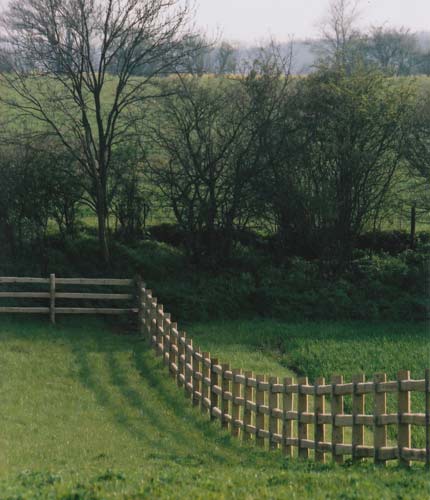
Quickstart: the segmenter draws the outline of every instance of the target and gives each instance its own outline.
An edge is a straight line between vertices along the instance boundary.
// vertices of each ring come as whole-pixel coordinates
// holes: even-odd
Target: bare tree
[[[249,100],[240,83],[216,79],[209,84],[195,76],[187,76],[173,83],[178,87],[177,95],[164,101],[159,113],[159,123],[149,131],[153,144],[148,159],[148,169],[166,207],[172,210],[180,227],[187,235],[187,251],[197,264],[203,258],[207,263],[230,257],[235,232],[246,227],[253,214],[252,178],[257,174],[254,151],[257,138],[249,126]]]
[[[412,33],[407,29],[403,28],[397,29],[380,27],[372,27],[367,47],[367,54],[371,62],[377,65],[385,73],[397,75],[411,75],[419,62],[419,49],[416,35]]]
[[[9,90],[0,94],[0,101],[15,109],[16,116],[29,118],[41,128],[58,137],[63,145],[81,166],[82,176],[87,181],[88,203],[97,213],[100,248],[105,262],[109,261],[108,233],[107,226],[109,207],[109,187],[113,150],[131,134],[142,114],[135,112],[137,103],[160,96],[153,84],[155,77],[161,75],[183,57],[183,37],[189,35],[187,26],[190,18],[190,7],[179,0],[13,0],[2,17],[0,26],[3,36],[0,65],[9,69],[1,75],[1,83]]]
[[[362,36],[356,25],[360,15],[359,8],[360,4],[360,0],[331,0],[328,13],[321,25],[321,34],[323,39],[323,43],[318,45],[316,49],[323,61],[346,68],[354,57],[355,50],[360,42]]]

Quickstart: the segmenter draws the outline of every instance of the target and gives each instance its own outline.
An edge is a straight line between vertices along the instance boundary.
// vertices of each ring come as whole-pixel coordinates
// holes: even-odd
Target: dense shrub
[[[63,276],[106,276],[119,277],[140,275],[177,320],[184,322],[212,319],[233,319],[260,316],[290,320],[313,319],[359,319],[422,320],[427,318],[429,245],[422,244],[419,251],[408,250],[394,255],[382,252],[376,253],[361,251],[347,270],[336,272],[336,264],[294,257],[282,266],[273,264],[270,256],[253,248],[239,245],[235,254],[223,270],[198,269],[192,266],[181,249],[162,242],[145,241],[131,246],[116,242],[112,244],[112,263],[109,269],[101,265],[96,237],[87,237],[73,240],[51,239],[43,267],[29,258],[30,250],[11,266],[6,259],[0,265],[1,274],[46,274],[50,271]]]

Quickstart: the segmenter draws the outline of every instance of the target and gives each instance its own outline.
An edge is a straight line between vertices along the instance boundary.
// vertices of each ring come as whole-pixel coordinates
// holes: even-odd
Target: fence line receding
[[[313,458],[318,462],[325,462],[330,455],[333,461],[341,464],[348,455],[355,463],[367,457],[382,465],[391,460],[398,460],[401,465],[408,466],[414,461],[424,462],[430,468],[430,369],[425,370],[424,379],[412,379],[408,370],[399,370],[396,380],[388,381],[385,373],[376,373],[370,381],[362,374],[352,377],[352,381],[345,383],[342,376],[336,375],[327,380],[321,377],[311,384],[306,377],[280,379],[232,368],[227,364],[221,364],[207,352],[202,352],[184,332],[180,332],[177,325],[139,279],[137,285],[137,308],[97,307],[57,307],[58,300],[122,301],[128,304],[136,301],[136,281],[131,279],[58,278],[53,274],[47,278],[0,277],[0,285],[45,285],[45,291],[0,291],[0,299],[47,299],[46,307],[0,307],[0,313],[47,313],[54,324],[56,314],[121,314],[138,313],[138,331],[145,336],[168,367],[171,375],[193,404],[213,420],[220,420],[222,428],[229,429],[232,435],[270,449],[281,449],[287,457]],[[109,293],[94,293],[62,290],[66,285],[109,287]],[[425,448],[412,448],[412,428],[424,428]],[[412,412],[410,395],[414,393],[422,393],[424,397],[420,398],[421,412]],[[387,396],[396,399],[397,412],[388,413]],[[127,293],[111,293],[112,287],[128,288]],[[366,400],[369,396],[373,404],[371,413],[366,413]],[[345,415],[345,398],[349,398],[351,413]],[[388,426],[395,426],[396,432],[388,438]]]
[[[221,364],[208,353],[200,350],[177,326],[149,290],[142,283],[139,287],[139,332],[149,339],[156,352],[168,367],[171,375],[188,398],[213,420],[220,420],[222,428],[227,429],[244,441],[254,441],[256,445],[273,449],[281,448],[286,456],[312,457],[319,462],[325,462],[329,455],[336,463],[342,463],[347,455],[355,462],[369,457],[376,463],[384,465],[388,460],[398,460],[401,465],[409,466],[413,461],[423,462],[430,467],[430,369],[425,370],[424,379],[412,380],[408,370],[398,371],[397,380],[389,381],[384,373],[375,374],[372,380],[366,381],[363,374],[353,377],[351,382],[345,383],[342,376],[333,376],[328,382],[323,378],[316,379],[314,384],[310,384],[307,377],[298,377],[296,382],[290,377],[281,379],[232,368],[227,364]],[[411,443],[412,426],[425,427],[425,448],[412,448]],[[411,411],[411,394],[415,392],[424,393],[424,407],[420,413]],[[387,394],[393,394],[397,402],[397,413],[387,413]],[[352,398],[352,414],[344,414],[344,397]],[[370,396],[373,400],[372,414],[365,414],[365,399]],[[397,426],[395,441],[387,435],[387,426]],[[366,444],[366,428],[371,430],[372,444]],[[351,428],[349,442],[346,442],[346,428]]]

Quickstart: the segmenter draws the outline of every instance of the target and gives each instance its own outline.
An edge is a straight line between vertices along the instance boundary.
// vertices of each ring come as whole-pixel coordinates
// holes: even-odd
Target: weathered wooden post
[[[374,424],[373,428],[374,444],[374,463],[380,465],[385,465],[385,460],[380,457],[380,450],[387,446],[387,429],[385,424],[380,421],[380,417],[386,414],[386,392],[379,390],[379,384],[387,381],[386,373],[379,373],[374,375]]]
[[[261,408],[265,402],[265,392],[261,385],[262,382],[265,382],[265,375],[257,375],[256,378],[257,383],[256,388],[256,444],[260,447],[264,447],[265,442],[264,437],[260,435],[260,431],[265,431],[265,417],[263,412]]]
[[[55,301],[56,287],[56,283],[55,274],[50,274],[50,318],[51,324],[55,325],[56,321],[55,314]]]
[[[336,418],[338,415],[342,415],[344,412],[344,396],[336,394],[336,388],[337,384],[343,384],[344,380],[343,376],[339,375],[335,375],[331,377],[332,390],[331,393],[331,401],[332,423],[332,457],[335,462],[339,464],[343,464],[343,456],[341,453],[337,453],[337,444],[343,444],[344,438],[344,430],[341,425],[337,425]]]
[[[404,458],[403,453],[403,448],[411,448],[411,425],[403,422],[403,415],[411,412],[411,405],[410,392],[402,390],[401,383],[402,381],[410,379],[410,370],[400,370],[397,375],[398,383],[398,415],[399,419],[398,426],[398,442],[399,464],[403,466],[410,466],[410,461]]]
[[[282,448],[284,455],[291,458],[293,455],[293,447],[288,441],[293,438],[293,422],[291,418],[289,418],[288,413],[292,412],[294,408],[294,395],[292,391],[289,391],[290,386],[294,383],[292,377],[285,377],[283,381],[283,410],[282,433]]]
[[[315,379],[314,388],[314,416],[315,420],[314,425],[315,456],[315,461],[325,463],[325,453],[319,449],[319,443],[325,443],[325,424],[320,422],[320,414],[325,414],[325,394],[318,394],[318,389],[320,385],[325,385],[325,377],[319,377]]]
[[[352,458],[354,462],[360,461],[363,459],[357,456],[357,447],[364,445],[364,425],[357,423],[358,415],[363,415],[365,412],[365,395],[359,393],[358,389],[357,384],[365,382],[365,374],[358,374],[352,377],[353,386],[352,405],[353,418],[352,429]]]
[[[254,401],[253,394],[253,387],[249,384],[248,380],[253,377],[253,371],[246,371],[245,376],[244,399],[245,399],[244,412],[243,420],[244,424],[243,441],[250,441],[252,435],[248,428],[252,425],[252,412],[250,406]]]
[[[309,458],[309,449],[305,446],[302,442],[308,440],[308,432],[309,428],[308,424],[304,420],[304,414],[308,412],[309,402],[309,398],[307,394],[302,390],[302,386],[308,386],[308,377],[298,377],[297,381],[298,387],[298,413],[297,417],[298,421],[298,437],[299,441],[298,454],[299,458],[303,458],[305,459]]]

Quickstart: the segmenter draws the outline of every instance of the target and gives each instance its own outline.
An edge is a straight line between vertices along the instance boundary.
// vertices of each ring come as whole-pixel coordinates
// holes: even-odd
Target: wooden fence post
[[[260,447],[264,447],[264,437],[259,436],[259,430],[265,431],[265,417],[263,412],[261,411],[260,406],[264,405],[265,401],[265,391],[260,388],[260,383],[265,381],[265,375],[257,375],[256,378],[257,383],[256,392],[256,444]]]
[[[51,324],[55,325],[56,321],[55,314],[56,313],[55,309],[56,287],[56,283],[55,274],[50,274],[50,318]]]
[[[145,321],[144,336],[147,342],[151,345],[151,330],[152,326],[151,322],[152,316],[152,290],[146,290],[145,299],[145,304],[144,317]]]
[[[210,359],[210,352],[202,352],[202,388],[201,409],[203,414],[207,414],[210,410],[207,407],[204,400],[209,398],[208,393],[211,387],[207,385],[207,380],[210,376],[210,368],[207,367],[205,361],[206,359]]]
[[[298,428],[299,450],[299,458],[309,458],[309,449],[301,444],[303,440],[308,440],[308,424],[303,421],[303,413],[308,413],[308,395],[303,393],[302,388],[303,385],[308,386],[308,377],[299,377],[298,380]]]
[[[244,424],[243,441],[250,441],[252,435],[249,431],[248,426],[252,426],[252,411],[248,405],[254,401],[253,396],[253,390],[252,386],[250,386],[248,382],[249,378],[253,378],[253,371],[245,371],[245,378],[244,397],[245,401],[244,410],[244,415],[243,420]]]
[[[192,372],[193,380],[193,406],[198,406],[200,401],[201,391],[201,382],[199,379],[199,374],[201,374],[201,363],[198,359],[197,355],[201,354],[200,353],[200,349],[196,348],[193,355],[193,374]]]
[[[374,463],[380,465],[385,465],[386,461],[384,459],[380,459],[379,454],[380,449],[387,446],[387,434],[386,425],[380,422],[380,416],[386,413],[386,392],[379,392],[379,384],[387,381],[386,373],[379,373],[374,375],[374,428],[373,432],[374,436]]]
[[[178,338],[177,323],[174,322],[170,324],[170,351],[169,360],[171,376],[176,379],[178,367]]]
[[[225,394],[230,391],[230,382],[225,375],[225,371],[230,371],[230,364],[222,364],[221,386],[222,388],[221,411],[222,412],[221,425],[222,429],[228,429],[228,422],[226,417],[229,413],[229,405],[228,400]]]
[[[325,414],[325,394],[318,395],[318,385],[325,385],[325,377],[320,377],[315,380],[314,391],[314,414],[315,418],[314,427],[315,453],[315,461],[325,463],[325,455],[324,451],[320,451],[318,448],[319,443],[325,442],[325,425],[319,422],[319,418],[320,414]]]
[[[278,377],[270,377],[269,380],[269,430],[270,434],[269,443],[269,449],[273,450],[279,448],[279,444],[272,439],[275,434],[279,434],[279,422],[278,417],[274,415],[274,410],[279,408],[279,397],[278,392],[273,392],[273,385],[280,383]]]
[[[217,417],[213,414],[213,408],[220,408],[218,394],[215,392],[214,387],[217,386],[219,387],[218,378],[218,373],[214,370],[214,366],[218,365],[218,358],[212,358],[210,365],[210,388],[209,392],[210,406],[210,416],[211,420],[216,420]]]
[[[410,466],[410,461],[404,458],[403,457],[403,448],[411,448],[411,425],[403,422],[403,415],[406,413],[410,413],[411,407],[410,392],[407,390],[402,390],[401,385],[401,381],[410,379],[410,370],[400,370],[397,375],[398,385],[398,443],[399,465],[404,466]]]
[[[185,352],[185,392],[188,397],[193,401],[193,394],[194,390],[193,383],[193,343],[191,338],[186,339]]]
[[[181,376],[185,377],[185,352],[186,332],[179,332],[178,339],[178,362],[177,383],[178,387],[184,387],[184,380]]]
[[[162,304],[158,304],[156,315],[156,351],[158,355],[163,356],[164,348],[164,339],[163,335],[164,331],[164,308]]]
[[[240,392],[241,386],[240,382],[236,382],[236,375],[241,375],[241,369],[233,369],[232,372],[232,413],[231,432],[232,436],[238,437],[240,432],[239,427],[235,423],[240,417],[240,406],[235,399],[240,397]]]
[[[343,444],[344,438],[344,431],[342,426],[336,425],[336,419],[337,415],[343,414],[344,410],[344,400],[343,396],[336,395],[336,384],[343,384],[343,376],[336,375],[331,377],[332,391],[331,403],[332,421],[332,456],[334,461],[339,464],[343,463],[343,456],[340,452],[338,455],[336,445],[339,444]]]
[[[292,377],[285,377],[283,381],[283,411],[282,434],[283,437],[282,442],[282,448],[284,455],[290,458],[293,456],[293,446],[286,441],[292,439],[293,435],[293,420],[288,417],[288,413],[293,411],[294,395],[292,392],[287,392],[287,388],[292,385],[293,381]]]
[[[164,364],[169,367],[170,365],[170,354],[171,332],[171,317],[170,313],[164,313],[163,337],[163,356]]]
[[[157,328],[157,305],[158,301],[156,297],[152,297],[150,307],[150,342],[154,349],[157,354],[156,338]]]
[[[352,460],[355,462],[362,461],[362,458],[357,457],[357,446],[361,446],[364,445],[364,425],[357,423],[357,416],[365,413],[365,394],[359,394],[357,388],[357,384],[365,382],[365,374],[357,374],[352,377],[352,381],[354,386],[353,390],[352,401],[352,412],[353,416],[352,435]]]

